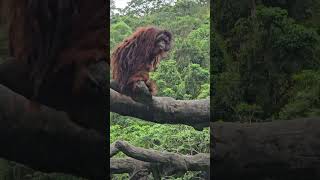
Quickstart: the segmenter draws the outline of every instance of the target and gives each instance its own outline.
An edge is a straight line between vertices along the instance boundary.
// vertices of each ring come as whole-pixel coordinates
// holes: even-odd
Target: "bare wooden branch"
[[[320,127],[320,117],[317,118],[311,118],[282,121],[277,121],[262,123],[244,124],[238,123],[216,122],[211,124],[211,137],[214,153],[212,150],[213,166],[214,170],[212,176],[215,179],[264,179],[268,178],[273,179],[320,179]]]
[[[119,93],[112,89],[110,89],[110,105],[111,103],[110,111],[115,112],[122,115],[135,117],[149,121],[164,124],[183,124],[192,126],[195,128],[200,130],[205,127],[209,127],[210,105],[210,99],[194,100],[176,100],[172,98],[168,97],[152,97],[152,102],[149,104],[143,104],[135,101],[131,98],[125,95]]]
[[[45,106],[32,102],[20,95],[1,85],[0,86],[0,142],[1,146],[0,151],[0,157],[27,165],[32,168],[46,172],[62,172],[99,180],[106,178],[106,172],[105,168],[107,160],[105,155],[106,139],[96,131],[83,128],[79,126],[70,120],[66,113],[54,110]]]
[[[140,161],[132,158],[111,158],[110,161],[110,170],[111,174],[118,174],[129,173],[129,175],[133,175],[136,172],[142,170],[148,170],[149,175],[151,172],[151,163],[147,162]]]
[[[176,153],[165,152],[161,152],[153,150],[146,149],[133,146],[128,143],[124,141],[118,141],[114,143],[115,147],[124,153],[131,158],[129,159],[111,159],[111,172],[116,173],[120,172],[123,173],[125,172],[130,173],[136,167],[142,168],[149,169],[150,172],[154,172],[153,168],[156,166],[160,175],[171,175],[176,174],[181,175],[188,171],[208,171],[210,164],[210,155],[208,154],[201,153],[193,156],[176,154]],[[127,164],[121,164],[125,162]],[[133,166],[129,165],[132,164]]]
[[[33,99],[33,100],[51,107],[67,113],[71,117],[73,121],[84,127],[94,129],[98,131],[102,134],[105,134],[106,130],[104,120],[108,114],[107,108],[109,104],[108,84],[109,80],[105,75],[107,70],[105,66],[106,62],[102,61],[89,66],[88,70],[99,86],[91,86],[90,81],[86,82],[83,82],[83,94],[80,96],[71,96],[68,82],[72,83],[72,81],[64,81],[67,79],[73,77],[67,72],[58,73],[61,78],[61,83],[55,80],[51,83],[46,84],[44,83],[42,87],[43,88],[37,99]],[[0,83],[17,93],[29,99],[33,98],[33,87],[29,77],[26,65],[13,59],[10,59],[0,65]]]
[[[110,158],[117,154],[120,150],[115,147],[115,143],[112,143],[110,146]]]

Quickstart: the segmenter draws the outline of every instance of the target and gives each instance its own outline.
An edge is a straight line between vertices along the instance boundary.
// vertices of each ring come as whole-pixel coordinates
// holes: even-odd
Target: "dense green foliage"
[[[110,40],[112,49],[128,35],[134,31],[137,27],[153,25],[173,32],[174,42],[173,47],[166,59],[162,61],[156,71],[151,73],[151,77],[156,83],[158,87],[158,96],[165,96],[172,97],[176,99],[192,99],[207,98],[210,94],[209,72],[210,28],[209,6],[208,1],[194,0],[159,0],[155,1],[141,0],[132,0],[124,10],[115,11],[111,12],[112,16],[111,21],[111,33]],[[209,132],[208,128],[202,131],[196,131],[194,128],[182,125],[163,125],[147,122],[134,118],[121,116],[111,112],[111,128],[110,126],[111,143],[117,140],[125,140],[136,146],[140,147],[191,155],[203,152],[209,152]],[[169,177],[172,179],[192,179],[200,176],[198,172],[190,172],[179,178]],[[127,175],[116,175],[113,179],[128,179]],[[118,156],[125,156],[121,154]]]
[[[263,121],[273,119],[288,119],[318,115],[320,111],[319,100],[320,91],[319,70],[320,66],[319,41],[319,31],[320,23],[317,19],[320,1],[316,0],[298,1],[284,1],[276,0],[256,1],[255,7],[251,1],[241,0],[217,0],[213,5],[214,30],[212,32],[212,50],[211,54],[213,70],[212,86],[214,86],[212,108],[215,112],[215,120],[234,121]]]

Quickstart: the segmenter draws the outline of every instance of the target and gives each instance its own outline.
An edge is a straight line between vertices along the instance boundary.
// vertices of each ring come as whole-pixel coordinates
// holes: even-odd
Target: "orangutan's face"
[[[166,52],[170,50],[171,48],[171,40],[172,36],[170,32],[166,31],[163,31],[159,33],[156,39],[156,48],[159,53]]]

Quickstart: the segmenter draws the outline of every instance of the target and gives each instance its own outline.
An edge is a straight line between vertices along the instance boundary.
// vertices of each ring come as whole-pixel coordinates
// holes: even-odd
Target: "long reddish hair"
[[[160,59],[164,52],[155,52],[156,40],[157,36],[161,33],[165,32],[169,36],[171,41],[171,34],[167,31],[159,29],[155,27],[142,27],[137,29],[134,33],[117,46],[115,50],[113,51],[111,59],[112,74],[113,79],[117,81],[119,85],[121,91],[123,91],[125,87],[129,86],[133,81],[137,80],[137,76],[143,79],[138,79],[145,81],[149,79],[148,73],[154,69],[157,65],[159,63]]]

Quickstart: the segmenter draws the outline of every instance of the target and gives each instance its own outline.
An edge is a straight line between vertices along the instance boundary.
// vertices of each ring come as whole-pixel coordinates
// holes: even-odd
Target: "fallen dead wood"
[[[188,171],[209,171],[210,163],[210,154],[200,153],[192,156],[188,155],[182,155],[174,153],[168,152],[161,152],[153,150],[141,148],[133,146],[128,143],[124,141],[118,141],[113,143],[110,148],[113,151],[110,151],[110,156],[114,156],[116,153],[114,152],[122,152],[131,158],[122,158],[116,159],[112,158],[110,165],[110,170],[112,174],[117,174],[128,173],[134,178],[138,177],[143,179],[151,173],[152,173],[155,179],[160,179],[160,177],[171,175],[181,175]]]

